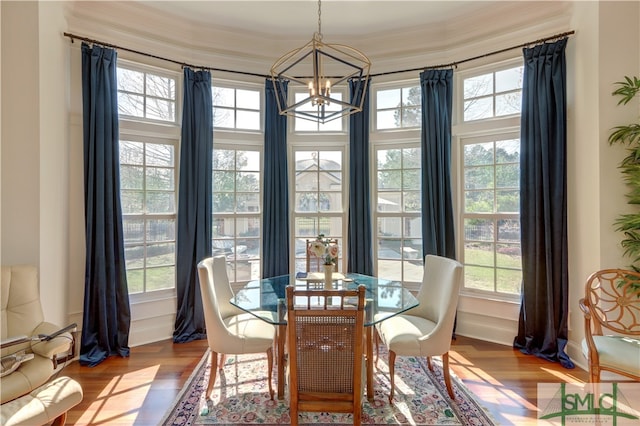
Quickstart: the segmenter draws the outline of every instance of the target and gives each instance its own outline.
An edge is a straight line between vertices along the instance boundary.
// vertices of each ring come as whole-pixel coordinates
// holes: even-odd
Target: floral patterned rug
[[[266,354],[227,356],[223,371],[219,371],[211,400],[207,401],[204,396],[209,376],[209,354],[207,351],[173,405],[164,416],[163,425],[179,426],[190,425],[226,425],[249,424],[274,425],[290,424],[288,399],[280,400],[269,398],[266,376]],[[471,393],[458,378],[452,375],[452,379],[456,400],[452,402],[448,397],[442,374],[442,368],[438,358],[432,358],[434,372],[429,371],[425,360],[412,357],[396,357],[396,389],[393,404],[389,404],[388,397],[390,386],[386,353],[381,350],[375,377],[375,392],[373,404],[363,397],[362,424],[377,425],[385,424],[430,425],[494,425],[495,421],[479,404]],[[353,424],[352,415],[339,413],[306,413],[300,413],[299,424]]]

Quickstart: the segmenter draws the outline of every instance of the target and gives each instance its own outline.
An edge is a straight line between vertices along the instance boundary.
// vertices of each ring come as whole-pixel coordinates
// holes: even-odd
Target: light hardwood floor
[[[84,400],[68,413],[67,425],[136,425],[149,426],[158,425],[207,348],[206,340],[180,344],[174,344],[171,339],[132,348],[129,358],[112,357],[95,367],[81,367],[76,360],[66,367],[62,373],[75,379],[83,386]],[[585,383],[588,379],[588,373],[578,368],[568,370],[555,363],[524,355],[510,347],[458,336],[453,343],[450,353],[450,363],[454,372],[478,398],[482,405],[488,409],[500,425],[536,425],[537,384],[544,382],[556,383],[566,381]]]

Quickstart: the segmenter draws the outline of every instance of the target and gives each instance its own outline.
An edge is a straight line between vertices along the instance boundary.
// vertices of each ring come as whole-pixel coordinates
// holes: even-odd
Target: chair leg
[[[54,420],[51,426],[63,426],[66,424],[67,412],[64,412]]]
[[[355,426],[359,426],[361,425],[361,421],[362,415],[361,405],[359,406],[354,406],[353,417],[353,425]],[[358,398],[357,403],[357,404],[361,404],[361,402]]]
[[[208,384],[206,393],[205,395],[206,399],[211,399],[211,395],[214,385],[216,377],[218,366],[218,353],[211,351],[210,356],[211,367],[210,368],[210,376]]]
[[[374,363],[376,368],[377,368],[378,364],[379,352],[379,346],[381,343],[381,341],[377,328],[374,328],[373,333],[374,333],[375,343],[375,350],[376,350]]]
[[[442,355],[443,367],[443,371],[446,388],[449,395],[452,400],[455,400],[455,396],[452,387],[450,375],[449,365],[449,361],[448,352],[446,352],[446,353]]]
[[[390,389],[389,400],[391,404],[394,396],[395,384],[394,378],[395,376],[395,367],[394,369],[396,354],[393,350],[389,350],[389,363],[390,385]]]
[[[278,353],[278,342],[277,335],[275,335],[272,344],[272,349],[277,355]],[[277,361],[277,356],[275,361],[277,366],[278,359]]]
[[[599,383],[600,381],[600,372],[598,366],[590,365],[590,377],[591,383]]]
[[[220,361],[218,365],[218,369],[221,370],[223,369],[226,361],[226,354],[220,354]]]
[[[427,358],[427,362],[428,368],[430,371],[433,371],[433,365],[432,367],[431,357],[428,356]]]
[[[596,396],[596,397],[593,398],[593,407],[596,411],[594,412],[600,412],[600,404],[601,398],[597,396],[601,395],[600,392],[600,382],[593,382],[593,380],[590,384],[590,388],[592,395]],[[600,416],[598,415],[597,415],[595,420],[595,424],[599,426],[603,424],[600,420]]]
[[[267,353],[268,367],[268,385],[269,389],[270,399],[273,400],[274,396],[274,392],[272,386],[272,381],[273,359],[273,348],[269,347],[266,352]]]

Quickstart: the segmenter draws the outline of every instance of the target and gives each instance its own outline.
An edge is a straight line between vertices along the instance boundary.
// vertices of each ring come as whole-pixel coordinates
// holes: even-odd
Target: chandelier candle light
[[[322,41],[321,22],[321,1],[318,0],[318,31],[314,33],[312,40],[300,48],[293,50],[280,57],[273,65],[270,71],[280,115],[289,115],[308,120],[325,123],[338,118],[362,111],[371,63],[365,54],[352,47],[340,44],[327,44]],[[331,91],[337,86],[346,84],[350,79],[356,83],[353,97],[348,100],[343,99],[341,91]],[[295,100],[295,93],[309,93],[304,99]],[[288,99],[287,93],[291,94]]]

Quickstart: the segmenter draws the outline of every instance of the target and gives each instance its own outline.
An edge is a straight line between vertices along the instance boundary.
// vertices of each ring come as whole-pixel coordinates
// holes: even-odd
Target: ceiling
[[[68,20],[70,30],[82,36],[92,37],[122,46],[134,45],[141,51],[187,63],[224,64],[225,69],[262,73],[273,65],[275,59],[309,41],[318,28],[318,0],[236,0],[232,1],[122,0],[78,0],[69,2]],[[567,26],[571,1],[551,0],[440,0],[405,1],[401,0],[323,0],[321,6],[323,42],[346,44],[366,53],[372,64],[371,72],[377,74],[412,68],[426,64],[442,64],[550,35]]]
[[[309,39],[318,28],[318,4],[317,0],[259,1],[247,1],[243,0],[227,1],[138,1],[139,4],[184,20],[192,22],[196,25],[209,26],[249,32]],[[321,5],[321,29],[326,41],[340,35],[375,34],[386,31],[402,32],[426,26],[431,26],[470,16],[496,5],[502,1],[434,1],[428,0],[414,1],[324,0]]]

